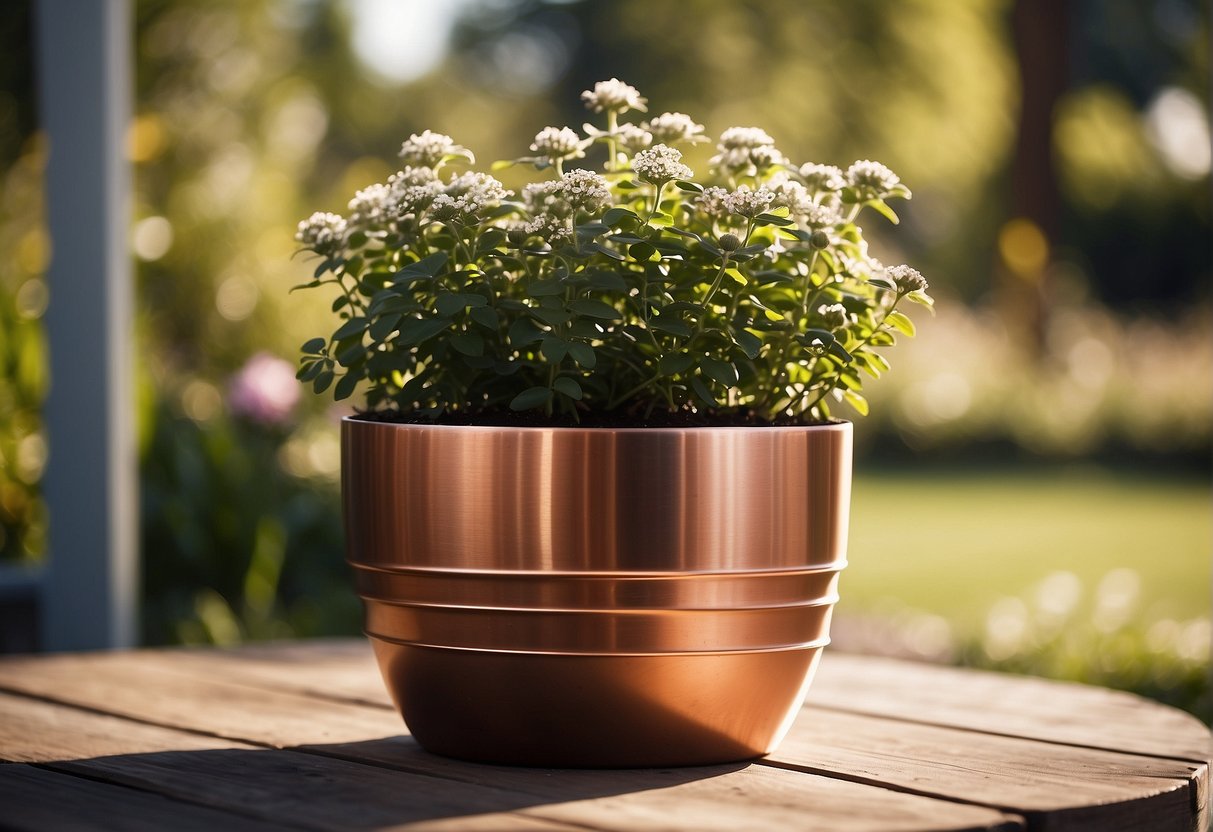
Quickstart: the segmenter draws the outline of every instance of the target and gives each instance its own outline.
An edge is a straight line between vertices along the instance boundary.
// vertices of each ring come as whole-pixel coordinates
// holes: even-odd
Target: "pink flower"
[[[300,386],[296,379],[293,365],[284,360],[263,352],[252,356],[230,382],[228,403],[233,413],[266,426],[277,426],[287,422],[300,399]]]

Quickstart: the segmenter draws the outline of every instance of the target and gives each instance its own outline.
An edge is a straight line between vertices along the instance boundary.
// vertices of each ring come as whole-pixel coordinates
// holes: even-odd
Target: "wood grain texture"
[[[388,702],[368,647],[361,640],[268,645],[222,651],[176,650],[0,659],[0,688],[21,696],[0,696],[0,755],[188,802],[190,783],[205,782],[206,808],[245,813],[249,804],[276,806],[301,790],[318,807],[297,820],[307,828],[340,828],[342,807],[367,805],[367,819],[351,827],[488,828],[695,829],[806,828],[850,830],[918,829],[1203,830],[1208,802],[1208,731],[1196,721],[1161,705],[1099,689],[887,660],[827,655],[822,690],[815,684],[808,703],[779,752],[759,764],[656,771],[557,771],[476,765],[435,757],[419,749]],[[271,812],[254,820],[282,821]]]
[[[823,707],[865,713],[1078,746],[1207,762],[1213,754],[1213,744],[1208,729],[1193,716],[1131,694],[1085,685],[1006,674],[984,672],[892,659],[854,656],[826,651],[808,696],[807,707]]]
[[[433,757],[404,736],[331,746],[277,750],[193,734],[21,696],[0,696],[0,748],[6,759],[38,760],[59,775],[77,775],[95,784],[111,784],[115,792],[188,803],[190,808],[236,813],[250,822],[282,823],[299,829],[486,829],[717,830],[797,828],[810,813],[819,828],[858,832],[885,830],[1022,830],[1022,820],[1003,813],[768,767],[739,765],[651,771],[564,771],[482,766]],[[29,803],[31,818],[45,817],[46,804],[36,789],[26,799],[19,778],[7,794],[15,804]],[[130,811],[142,813],[147,801],[142,797]],[[21,828],[55,828],[53,824],[31,823]],[[7,765],[1,771],[28,769],[21,765]],[[317,718],[323,720],[324,702],[319,702]]]

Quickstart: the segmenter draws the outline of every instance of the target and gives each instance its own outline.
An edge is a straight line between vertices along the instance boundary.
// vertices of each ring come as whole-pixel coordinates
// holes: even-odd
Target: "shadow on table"
[[[450,828],[500,828],[502,818],[476,825],[475,816],[538,809],[533,815],[557,822],[566,819],[562,804],[672,788],[707,780],[746,768],[750,763],[668,769],[545,769],[473,764],[436,756],[421,749],[411,737],[401,736],[352,743],[302,746],[280,750],[233,748],[129,754],[50,763],[49,768],[155,793],[171,799],[221,809],[271,823],[315,828],[328,826],[356,830],[429,820],[462,819]],[[655,821],[675,811],[679,797],[652,800],[651,794],[633,809]],[[583,822],[595,812],[584,804],[567,813],[567,819]],[[618,821],[621,807],[617,802],[601,811]]]

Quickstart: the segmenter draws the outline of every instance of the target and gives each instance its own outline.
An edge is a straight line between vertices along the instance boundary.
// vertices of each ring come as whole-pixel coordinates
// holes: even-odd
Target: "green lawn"
[[[1208,616],[1213,579],[1213,507],[1208,479],[1150,476],[1086,468],[904,473],[866,472],[861,468],[853,487],[849,566],[843,577],[841,614],[907,606],[945,616],[958,634],[974,632],[995,600],[1008,595],[1031,599],[1034,586],[1051,573],[1068,570],[1081,580],[1087,602],[1101,578],[1113,569],[1132,568],[1140,577],[1139,615],[1145,620]]]

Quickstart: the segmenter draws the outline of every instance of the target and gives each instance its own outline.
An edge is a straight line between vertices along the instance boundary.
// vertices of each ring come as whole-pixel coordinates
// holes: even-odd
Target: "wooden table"
[[[361,640],[275,644],[230,650],[167,650],[0,659],[0,759],[0,827],[5,829],[242,830],[316,829],[599,830],[691,829],[698,830],[1188,830],[1205,828],[1210,736],[1202,724],[1181,712],[1128,695],[1096,688],[827,652],[806,706],[779,752],[759,762],[687,769],[585,771],[512,768],[467,764],[430,755],[417,747],[388,703],[368,648]]]

